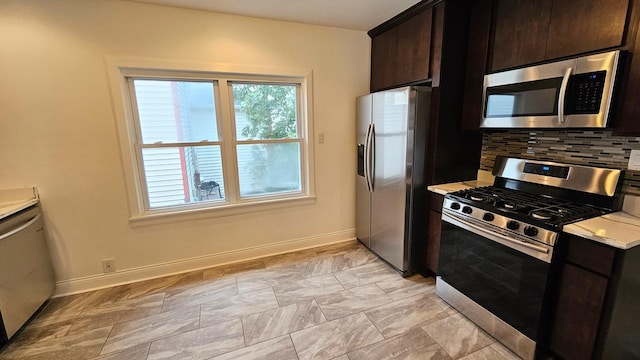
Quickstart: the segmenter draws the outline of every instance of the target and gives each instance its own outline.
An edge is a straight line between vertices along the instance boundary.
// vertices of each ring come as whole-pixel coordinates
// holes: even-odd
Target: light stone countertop
[[[493,184],[494,179],[490,172],[481,170],[479,170],[477,180],[472,180],[452,183],[433,185],[427,187],[428,190],[438,194],[445,195],[448,193],[466,189],[484,186],[488,186]]]
[[[39,199],[37,191],[35,187],[24,187],[26,188],[6,189],[0,190],[0,220],[38,203]]]
[[[629,249],[640,244],[640,197],[626,194],[622,211],[578,222],[564,226],[563,230],[564,232],[599,242],[620,249]]]

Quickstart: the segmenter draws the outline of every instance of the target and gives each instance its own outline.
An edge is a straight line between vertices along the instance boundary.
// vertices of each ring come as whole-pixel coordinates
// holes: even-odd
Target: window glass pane
[[[268,139],[298,138],[296,95],[297,85],[240,84],[232,84],[236,127],[236,135],[238,140],[257,139],[255,140]]]
[[[268,195],[283,192],[296,192],[301,191],[301,180],[300,143],[286,143],[256,144],[237,145],[238,166],[241,197]]]
[[[221,151],[220,146],[199,146],[195,147],[148,148],[142,149],[143,162],[149,199],[150,208],[173,206],[210,200],[219,200],[225,198]]]
[[[214,87],[212,82],[175,81],[155,80],[134,80],[134,84],[143,144],[149,144],[160,142],[168,143],[183,142],[217,141],[218,137],[216,113],[214,97]]]

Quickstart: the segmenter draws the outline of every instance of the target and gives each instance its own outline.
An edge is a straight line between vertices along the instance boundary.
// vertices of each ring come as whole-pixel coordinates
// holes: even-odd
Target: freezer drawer
[[[0,312],[4,334],[3,342],[11,338],[51,295],[55,288],[55,280],[45,235],[40,207],[36,205],[2,221],[0,225]]]

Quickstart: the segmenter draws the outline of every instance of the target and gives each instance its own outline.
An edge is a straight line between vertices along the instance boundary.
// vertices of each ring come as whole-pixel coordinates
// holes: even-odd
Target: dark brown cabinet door
[[[624,39],[627,16],[629,9],[629,0],[497,0],[494,23],[494,28],[491,70],[496,71],[523,65],[622,46]]]
[[[429,212],[426,253],[426,268],[433,273],[437,273],[439,254],[440,241],[442,220],[441,221],[442,214],[441,216],[442,207],[444,200],[444,196],[436,193],[430,193],[430,210]]]
[[[564,268],[562,276],[558,301],[551,338],[551,350],[556,354],[567,360],[583,360],[592,358],[598,329],[603,308],[607,285],[607,278],[567,263]]]
[[[623,37],[629,4],[629,0],[555,0],[552,5],[545,59],[552,59],[619,46],[623,45]]]
[[[541,61],[545,59],[545,50],[550,20],[552,0],[498,0],[496,6],[491,69],[493,71],[519,66],[525,64]]]
[[[619,135],[640,135],[640,36],[637,36],[635,43],[630,50],[631,62],[626,87],[623,92],[623,96],[620,116],[615,125],[614,134]]]
[[[396,55],[399,36],[399,29],[395,27],[377,36],[372,39],[371,60],[371,81],[370,86],[372,92],[381,89],[389,87],[393,83],[398,59]]]
[[[467,47],[467,60],[466,64],[462,116],[462,130],[478,130],[482,116],[482,99],[484,75],[487,71],[489,43],[491,30],[491,16],[493,0],[478,0],[472,4]]]
[[[426,81],[429,77],[430,40],[431,38],[432,14],[432,9],[429,9],[399,25],[399,33],[397,57],[398,57],[396,72],[397,77],[394,81],[398,84],[402,84],[420,81]]]
[[[379,35],[372,38],[371,81],[371,88],[372,92],[401,85],[422,82],[428,80],[429,74],[430,45],[432,21],[432,9],[429,8]]]
[[[426,266],[428,270],[436,274],[437,274],[438,263],[442,220],[441,219],[442,214],[431,210],[429,217],[429,223],[427,244],[426,255]]]

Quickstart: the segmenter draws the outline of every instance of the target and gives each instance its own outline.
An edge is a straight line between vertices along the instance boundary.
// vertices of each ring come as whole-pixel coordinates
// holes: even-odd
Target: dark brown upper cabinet
[[[371,92],[403,85],[427,81],[429,77],[429,65],[431,46],[432,8],[428,8],[378,35],[372,37],[371,80]]]
[[[469,130],[473,131],[479,129],[482,106],[483,80],[487,67],[489,52],[489,44],[491,33],[491,23],[493,0],[478,0],[472,3],[467,48],[467,60],[465,70],[465,78],[463,98],[462,123],[461,123],[463,130]]]
[[[635,42],[629,47],[628,62],[628,72],[626,86],[622,89],[623,96],[620,109],[620,113],[614,126],[614,135],[632,135],[636,136],[640,135],[640,36],[636,36]]]
[[[629,3],[629,0],[575,0],[571,1],[563,0],[554,0],[551,12],[551,17],[549,23],[549,32],[547,41],[545,59],[552,59],[614,47],[622,46]]]
[[[551,0],[496,0],[495,29],[493,39],[493,46],[491,67],[493,71],[545,60],[545,49],[549,26],[549,20],[551,13]]]
[[[393,84],[397,76],[395,72],[397,57],[392,57],[388,54],[395,54],[399,37],[399,29],[395,27],[377,36],[372,39],[371,58],[371,74],[370,87],[372,92],[376,90],[385,88]]]
[[[616,47],[623,45],[627,15],[629,8],[629,0],[496,0],[491,62],[490,71],[497,71],[543,61],[554,59]]]

